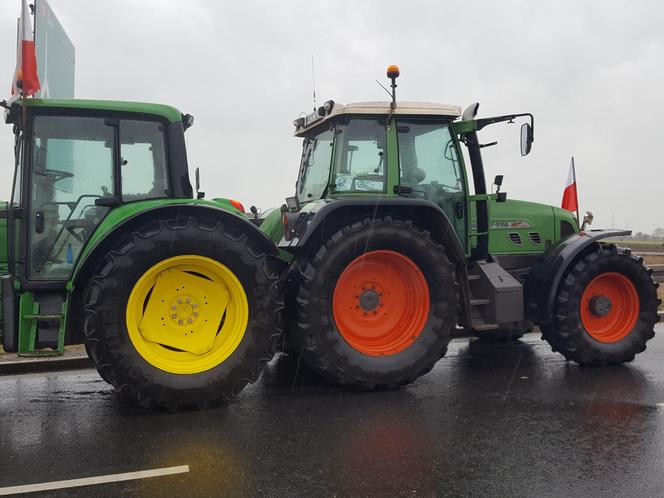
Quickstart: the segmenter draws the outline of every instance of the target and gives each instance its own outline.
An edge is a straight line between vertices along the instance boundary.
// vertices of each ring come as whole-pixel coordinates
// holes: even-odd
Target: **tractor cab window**
[[[401,121],[397,125],[401,184],[413,188],[413,192],[425,198],[436,202],[441,196],[463,192],[464,182],[456,146],[447,124],[406,122]]]
[[[397,121],[397,137],[398,143],[401,185],[412,189],[409,195],[431,201],[442,209],[454,226],[462,245],[465,245],[467,226],[467,202],[462,163],[458,153],[457,143],[450,131],[449,123],[401,120]]]
[[[332,155],[332,149],[334,134],[333,130],[326,130],[321,133],[309,136],[305,139],[299,175],[296,189],[298,201],[301,203],[321,198],[327,186],[330,174],[330,167]]]
[[[338,125],[335,147],[332,187],[331,193],[364,192],[385,192],[386,178],[386,125],[384,120],[352,118],[347,124]]]
[[[31,142],[31,185],[28,227],[29,239],[29,278],[58,280],[68,278],[76,258],[92,233],[110,208],[96,205],[97,199],[114,197],[114,128],[106,125],[103,117],[36,116],[33,122]]]
[[[122,200],[126,202],[145,199],[165,197],[168,195],[168,187],[166,157],[166,147],[163,124],[154,121],[120,120],[120,145],[122,189]]]

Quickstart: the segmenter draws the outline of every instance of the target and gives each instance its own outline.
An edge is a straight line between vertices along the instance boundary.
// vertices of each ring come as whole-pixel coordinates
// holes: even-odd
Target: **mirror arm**
[[[485,126],[505,121],[509,122],[519,117],[530,117],[530,124],[534,136],[534,116],[530,113],[518,113],[520,114],[515,114],[484,118],[476,120],[476,130],[478,131],[485,127]]]

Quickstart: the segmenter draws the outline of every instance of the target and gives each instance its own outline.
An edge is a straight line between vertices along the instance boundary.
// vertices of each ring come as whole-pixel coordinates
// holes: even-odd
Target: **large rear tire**
[[[259,250],[246,235],[213,219],[202,220],[186,217],[153,222],[122,236],[100,262],[85,291],[85,317],[84,324],[86,347],[100,374],[124,396],[145,407],[164,407],[173,410],[186,406],[204,407],[222,400],[229,400],[259,376],[266,362],[272,358],[281,335],[280,324],[282,305],[278,285],[278,275],[270,256]]]
[[[326,378],[341,385],[364,390],[396,388],[409,383],[428,372],[445,353],[456,318],[458,287],[453,266],[447,257],[445,248],[433,242],[428,232],[422,231],[410,222],[386,217],[382,219],[366,219],[348,225],[333,235],[320,247],[313,249],[308,256],[297,261],[293,302],[297,309],[290,330],[290,338],[309,366]]]
[[[654,335],[654,326],[659,320],[657,312],[659,301],[656,290],[658,285],[652,279],[651,272],[642,264],[643,258],[634,256],[629,249],[617,248],[613,245],[602,244],[596,252],[591,252],[577,261],[562,280],[555,299],[553,323],[540,326],[544,339],[551,345],[552,349],[564,355],[566,359],[583,364],[594,365],[619,364],[633,360],[636,354],[646,350],[646,344]]]

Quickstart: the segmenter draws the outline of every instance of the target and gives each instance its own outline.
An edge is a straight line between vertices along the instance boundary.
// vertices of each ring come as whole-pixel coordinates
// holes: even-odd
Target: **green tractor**
[[[15,170],[11,201],[2,212],[0,254],[4,351],[27,355],[60,354],[65,345],[84,343],[102,378],[139,405],[175,408],[186,405],[204,406],[231,397],[259,376],[263,365],[272,358],[280,338],[282,305],[278,280],[283,266],[274,243],[247,218],[239,201],[222,199],[204,200],[201,192],[195,195],[189,178],[184,133],[194,119],[166,105],[105,101],[24,99],[4,104],[7,123],[12,124],[15,137]]]
[[[428,372],[445,353],[451,337],[457,328],[471,329],[478,337],[497,338],[521,334],[531,322],[539,325],[544,339],[567,359],[583,364],[602,365],[628,362],[645,349],[658,319],[656,285],[640,257],[601,239],[630,233],[618,230],[582,231],[572,213],[552,206],[508,199],[497,176],[495,193],[487,192],[481,149],[477,133],[488,125],[521,119],[521,154],[528,155],[533,141],[534,121],[532,114],[515,114],[477,119],[477,103],[462,113],[458,106],[396,101],[397,66],[389,67],[392,102],[366,102],[344,105],[329,101],[309,115],[297,118],[295,135],[304,140],[296,192],[280,210],[272,210],[254,220],[279,246],[281,257],[290,262],[285,289],[288,351],[300,356],[312,368],[334,382],[359,389],[394,388],[408,383]],[[461,147],[467,149],[468,165]]]

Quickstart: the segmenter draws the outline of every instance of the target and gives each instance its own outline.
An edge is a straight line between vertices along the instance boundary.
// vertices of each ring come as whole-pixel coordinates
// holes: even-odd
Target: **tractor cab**
[[[14,104],[8,111],[7,121],[14,124],[16,143],[16,164],[10,215],[15,220],[12,234],[18,243],[17,250],[27,258],[17,258],[14,251],[9,250],[9,265],[19,267],[15,273],[29,287],[39,287],[44,282],[65,282],[72,274],[76,261],[90,238],[111,208],[142,200],[191,196],[191,186],[183,184],[187,167],[184,150],[169,149],[169,144],[175,145],[183,141],[169,139],[171,125],[182,130],[182,116],[177,112],[177,121],[171,122],[177,111],[166,106],[140,114],[118,102],[102,113],[93,111],[101,106],[101,102],[42,100],[28,100]]]
[[[188,179],[183,129],[192,120],[169,106],[105,101],[20,99],[7,107],[6,122],[13,125],[15,140],[15,167],[11,200],[2,214],[6,221],[6,247],[7,289],[3,289],[4,300],[12,300],[12,286],[21,290],[18,303],[21,344],[12,344],[10,338],[4,342],[7,349],[26,353],[48,347],[61,351],[63,346],[68,292],[73,286],[72,278],[85,257],[104,234],[97,231],[104,222],[113,226],[113,220],[106,220],[110,212],[140,211],[147,202],[163,199],[192,197],[192,189]],[[8,302],[2,306],[9,311],[14,303]]]
[[[389,102],[363,102],[344,105],[328,101],[318,111],[295,121],[296,130],[295,135],[304,139],[303,149],[295,198],[299,206],[326,198],[333,199],[360,197],[403,197],[430,201],[444,211],[453,224],[462,244],[467,247],[468,221],[466,206],[468,201],[468,180],[453,123],[461,114],[461,108],[442,104],[415,102],[400,102],[394,110]]]

